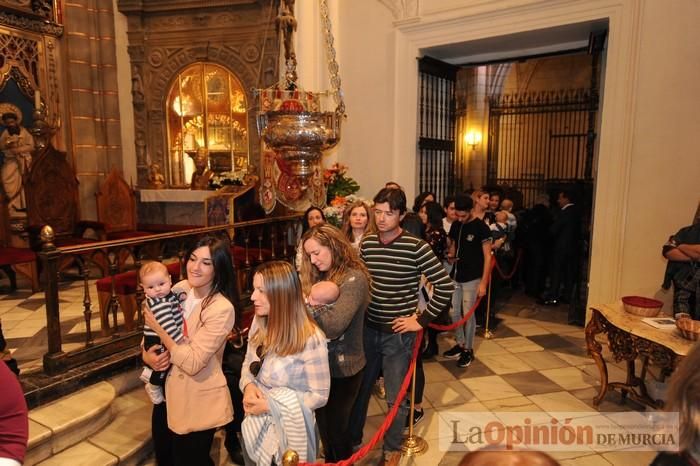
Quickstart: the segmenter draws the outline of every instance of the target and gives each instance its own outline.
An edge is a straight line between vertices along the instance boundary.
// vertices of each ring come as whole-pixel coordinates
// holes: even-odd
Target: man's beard
[[[9,126],[8,125],[7,130],[10,135],[20,135],[20,127],[18,126]]]

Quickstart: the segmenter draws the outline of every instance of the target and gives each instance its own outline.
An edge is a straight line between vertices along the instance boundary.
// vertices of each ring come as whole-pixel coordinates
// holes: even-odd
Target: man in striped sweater
[[[409,366],[417,331],[425,327],[437,316],[449,307],[454,286],[440,262],[426,242],[403,231],[399,224],[406,211],[406,197],[401,189],[384,188],[374,197],[374,212],[378,233],[369,235],[363,239],[360,248],[360,255],[365,262],[371,276],[371,300],[366,316],[363,336],[365,356],[367,361],[361,387],[351,415],[350,424],[350,434],[355,445],[360,445],[372,387],[382,368],[385,381],[387,404],[392,406]],[[407,397],[402,404],[395,419],[385,436],[384,449],[385,464],[396,464],[400,456],[402,437],[409,408]],[[433,296],[426,309],[419,317],[416,313],[420,277],[424,274],[433,287]]]

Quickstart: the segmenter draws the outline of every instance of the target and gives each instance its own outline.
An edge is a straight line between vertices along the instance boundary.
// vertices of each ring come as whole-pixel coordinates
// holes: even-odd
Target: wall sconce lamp
[[[464,141],[466,144],[471,146],[472,150],[475,150],[476,146],[482,142],[482,136],[481,132],[475,130],[471,130],[464,135]]]

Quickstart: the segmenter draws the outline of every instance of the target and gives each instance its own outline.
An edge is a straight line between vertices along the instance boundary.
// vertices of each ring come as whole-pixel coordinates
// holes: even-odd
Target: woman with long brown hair
[[[370,210],[368,205],[364,201],[358,200],[347,206],[343,214],[343,222],[341,230],[348,240],[355,248],[359,250],[359,245],[363,237],[368,234],[376,232],[376,227],[374,221],[374,216],[370,214]]]
[[[213,465],[209,453],[216,429],[230,422],[233,417],[232,402],[222,369],[222,359],[226,340],[234,324],[235,316],[234,304],[237,300],[228,241],[206,236],[198,241],[187,255],[186,269],[188,277],[172,287],[176,295],[181,297],[181,304],[186,325],[186,341],[175,342],[156,320],[147,306],[144,310],[145,323],[159,336],[165,350],[160,354],[160,345],[151,346],[148,350],[142,350],[142,358],[153,370],[162,371],[171,368],[165,384],[165,401],[153,406],[152,431],[156,460],[159,465]],[[206,403],[207,410],[200,410],[202,403]]]
[[[357,396],[362,379],[365,360],[363,345],[363,326],[364,314],[369,302],[369,275],[356,250],[337,228],[327,224],[314,227],[305,233],[302,238],[303,253],[300,270],[301,281],[304,294],[309,295],[312,285],[321,281],[332,281],[339,287],[340,293],[335,303],[329,306],[313,307],[312,316],[329,339],[328,350],[331,375],[330,394],[327,405],[316,412],[319,429],[324,446],[325,462],[335,462],[349,457],[352,453],[351,439],[347,431],[350,412]]]
[[[298,452],[303,461],[315,462],[316,455],[313,411],[325,405],[328,398],[330,382],[326,336],[307,314],[298,277],[291,264],[281,261],[272,261],[263,264],[257,269],[253,279],[253,292],[251,296],[254,305],[255,315],[249,332],[250,336],[241,376],[240,387],[244,395],[243,403],[246,416],[243,422],[242,431],[246,452],[256,464],[281,464],[282,448],[282,438],[286,439],[286,447]]]

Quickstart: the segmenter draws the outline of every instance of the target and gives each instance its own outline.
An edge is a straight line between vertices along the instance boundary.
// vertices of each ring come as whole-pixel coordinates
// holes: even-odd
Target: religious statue
[[[147,179],[149,188],[154,189],[162,189],[165,184],[165,179],[164,175],[160,172],[160,165],[157,163],[151,163],[148,168],[148,177]]]
[[[143,85],[143,81],[141,75],[140,70],[138,66],[132,66],[132,97],[134,106],[139,107],[143,106],[145,102],[145,98]]]
[[[294,16],[294,6],[295,0],[282,0],[281,8],[279,16],[275,19],[281,32],[282,30],[285,52],[285,60],[290,60],[291,58],[295,58],[295,54],[293,40],[293,32],[296,31],[297,26],[297,22]]]
[[[251,185],[257,186],[260,178],[257,174],[257,169],[254,165],[250,164],[247,168],[246,173],[243,178],[243,181],[246,186]]]
[[[15,112],[7,112],[1,116],[5,129],[0,136],[0,149],[4,154],[4,160],[1,171],[1,177],[5,195],[8,201],[8,211],[10,216],[26,216],[26,204],[23,186],[23,179],[27,176],[32,160],[31,154],[34,149],[34,140],[30,133],[20,125],[20,120]]]
[[[202,147],[198,149],[193,158],[195,166],[195,170],[192,176],[190,187],[193,190],[205,190],[209,188],[209,180],[213,177],[214,173],[208,169],[208,150]]]

